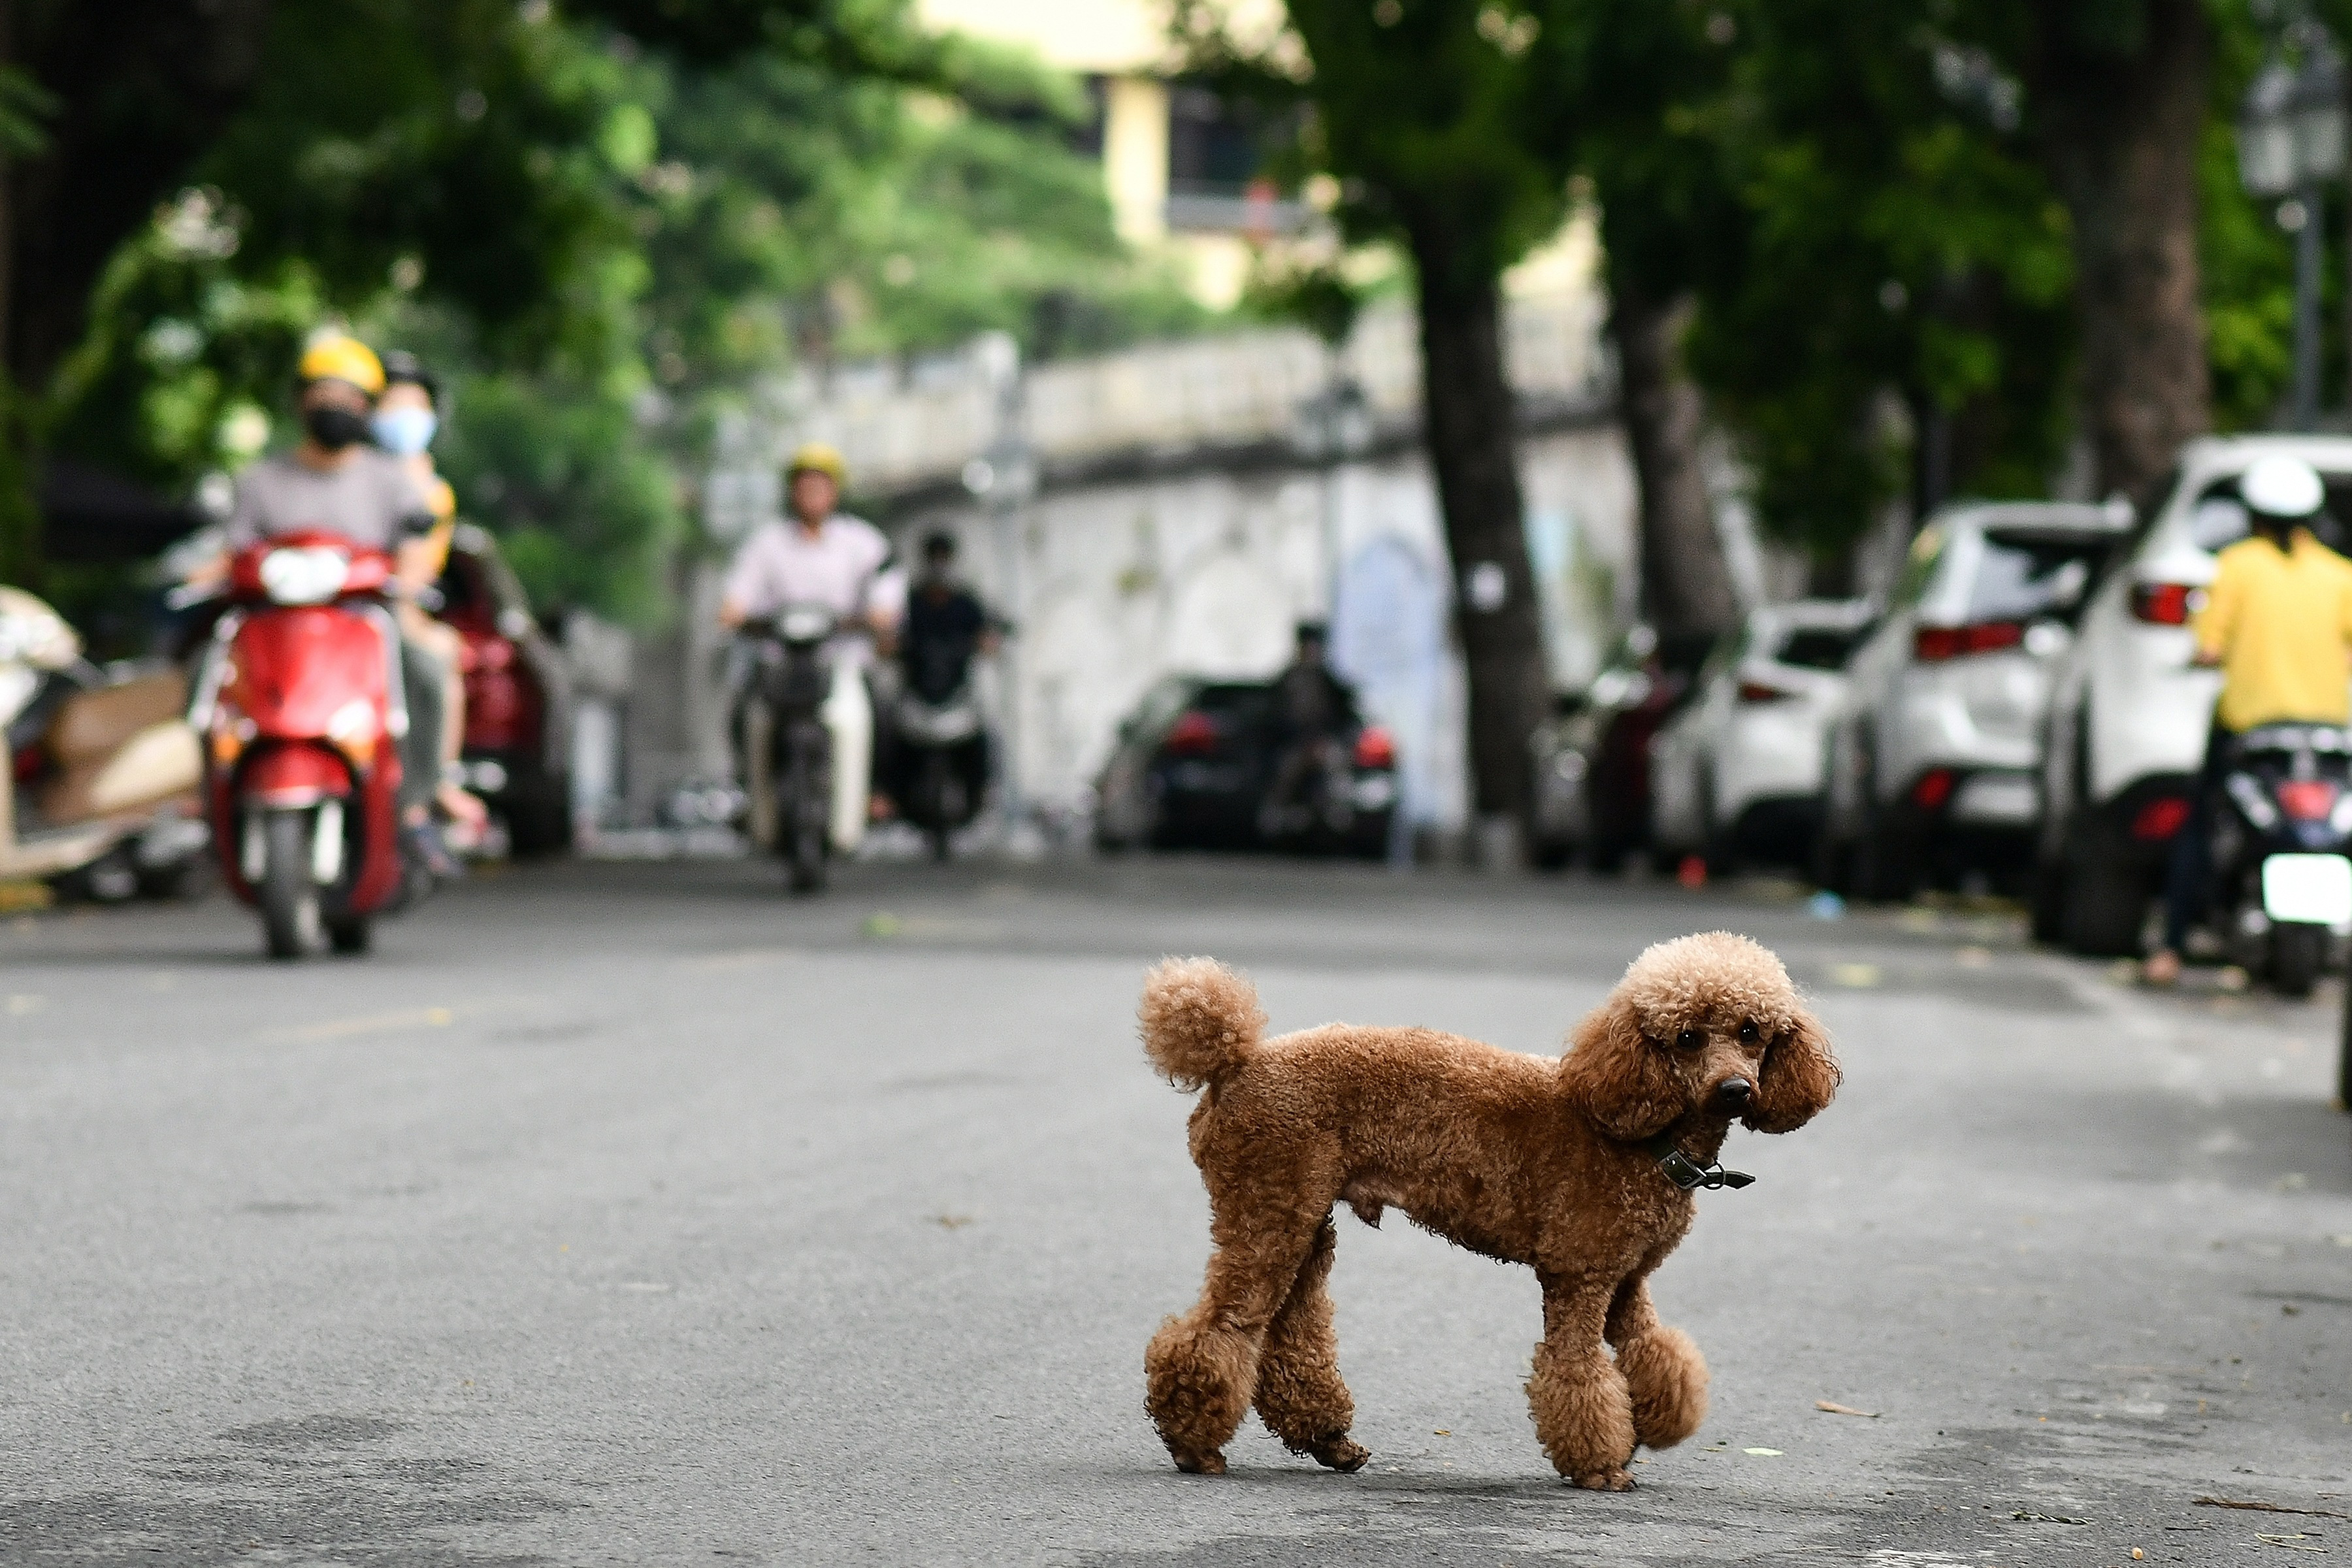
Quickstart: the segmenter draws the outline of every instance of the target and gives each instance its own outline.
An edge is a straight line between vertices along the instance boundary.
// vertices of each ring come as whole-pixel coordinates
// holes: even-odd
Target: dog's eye
[[[1742,1045],[1754,1045],[1760,1037],[1760,1032],[1758,1026],[1752,1020],[1744,1021],[1740,1026],[1738,1037]]]
[[[1705,1036],[1697,1029],[1684,1029],[1675,1037],[1675,1043],[1678,1047],[1685,1050],[1697,1049],[1703,1043]]]

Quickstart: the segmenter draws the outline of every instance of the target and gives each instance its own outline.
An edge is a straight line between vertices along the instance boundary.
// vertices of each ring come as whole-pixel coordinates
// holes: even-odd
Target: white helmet
[[[2240,478],[2240,492],[2249,510],[2268,517],[2287,520],[2305,519],[2317,512],[2326,500],[2325,486],[2310,463],[2292,456],[2274,455],[2259,458]]]

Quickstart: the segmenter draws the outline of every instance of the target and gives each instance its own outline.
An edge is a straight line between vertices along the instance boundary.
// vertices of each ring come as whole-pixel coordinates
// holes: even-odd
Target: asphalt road
[[[561,867],[477,880],[387,931],[370,959],[268,966],[249,918],[228,904],[15,917],[0,939],[0,1562],[429,1565],[644,1563],[2106,1563],[2230,1561],[2280,1547],[2352,1557],[2352,1122],[2328,1106],[2336,992],[2305,1006],[2203,991],[2151,997],[2090,966],[2023,951],[2010,920],[1947,910],[1817,921],[1772,890],[1391,875],[1357,868],[1139,861],[852,868],[822,901],[787,902],[768,868],[733,863]],[[1521,1390],[1540,1319],[1535,1283],[1412,1229],[1342,1221],[1334,1295],[1370,1469],[1328,1475],[1246,1426],[1222,1480],[1176,1475],[1140,1411],[1142,1344],[1197,1289],[1206,1205],[1182,1145],[1188,1102],[1144,1069],[1130,1023],[1142,965],[1166,952],[1216,952],[1252,970],[1279,1028],[1332,1019],[1431,1024],[1547,1050],[1647,941],[1713,926],[1744,930],[1780,950],[1835,1030],[1849,1078],[1832,1111],[1793,1137],[1736,1136],[1726,1155],[1758,1184],[1704,1195],[1696,1230],[1654,1282],[1663,1313],[1692,1331],[1714,1366],[1714,1413],[1691,1444],[1645,1458],[1623,1497],[1564,1489],[1537,1451]],[[2202,1496],[2333,1512],[2225,1510]]]

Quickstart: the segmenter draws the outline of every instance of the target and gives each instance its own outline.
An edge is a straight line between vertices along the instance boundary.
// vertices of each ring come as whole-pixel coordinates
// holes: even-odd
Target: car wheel
[[[563,853],[572,847],[573,831],[569,775],[551,772],[538,764],[519,771],[510,784],[504,809],[512,853],[519,858],[538,858]]]
[[[2336,1101],[2338,1110],[2352,1111],[2352,981],[2345,985],[2345,996],[2339,1029],[2339,1050],[2336,1075]]]
[[[2327,927],[2305,922],[2280,922],[2271,931],[2271,980],[2280,995],[2300,1000],[2310,995],[2325,965],[2329,935]]]
[[[2124,835],[2097,809],[2079,811],[2068,829],[2063,869],[2063,935],[2066,947],[2083,955],[2103,957],[2138,956],[2149,890],[2135,867]]]
[[[1906,902],[1913,894],[1916,879],[1916,847],[1911,836],[1886,819],[1879,805],[1874,757],[1865,757],[1858,785],[1859,827],[1848,860],[1851,896],[1868,901]]]
[[[2058,945],[2063,942],[2066,904],[2066,881],[2060,866],[2038,858],[2032,868],[2028,899],[2030,930],[2032,940],[2043,945]]]

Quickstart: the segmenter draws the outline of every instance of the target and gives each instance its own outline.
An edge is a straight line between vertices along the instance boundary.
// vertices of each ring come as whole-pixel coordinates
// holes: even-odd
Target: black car
[[[1395,749],[1388,730],[1349,715],[1336,737],[1328,762],[1308,768],[1292,795],[1297,806],[1271,826],[1264,808],[1286,748],[1278,691],[1272,682],[1214,681],[1178,676],[1155,686],[1119,728],[1118,742],[1096,782],[1095,840],[1098,848],[1265,847],[1349,853],[1376,858],[1385,852],[1397,796]]]

